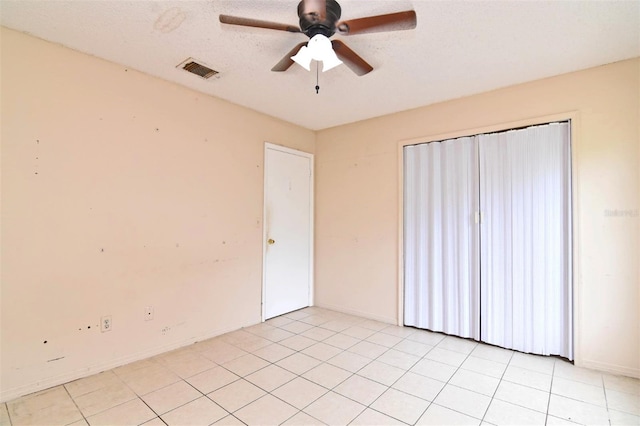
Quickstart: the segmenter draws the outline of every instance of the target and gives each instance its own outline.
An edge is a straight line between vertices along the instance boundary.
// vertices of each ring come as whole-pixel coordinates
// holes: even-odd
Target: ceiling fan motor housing
[[[316,35],[321,34],[327,37],[331,37],[336,31],[336,24],[341,16],[341,6],[334,0],[326,0],[323,2],[303,1],[298,4],[298,15],[300,19],[300,30],[306,35],[311,38]],[[317,6],[317,3],[326,3],[325,11],[319,10],[313,6]]]

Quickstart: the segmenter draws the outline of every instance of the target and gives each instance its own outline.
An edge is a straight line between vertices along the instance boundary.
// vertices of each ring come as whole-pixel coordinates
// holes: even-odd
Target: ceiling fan
[[[305,51],[317,46],[322,49],[333,48],[335,60],[329,66],[327,61],[323,61],[324,71],[331,67],[344,63],[359,76],[365,75],[374,68],[340,40],[327,40],[336,33],[345,36],[367,33],[414,29],[417,24],[416,12],[412,10],[341,21],[341,8],[336,0],[302,0],[298,5],[299,27],[291,25],[240,17],[225,15],[219,15],[220,23],[243,26],[270,29],[304,34],[311,39],[306,48],[307,42],[300,43],[296,46],[279,62],[271,70],[278,72],[286,71],[296,61],[309,70],[309,60],[317,58]],[[306,56],[308,60],[305,65],[299,60],[299,56]]]

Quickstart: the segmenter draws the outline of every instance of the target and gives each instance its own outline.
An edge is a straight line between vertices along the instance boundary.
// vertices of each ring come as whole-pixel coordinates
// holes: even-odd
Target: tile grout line
[[[425,354],[408,369],[406,369],[404,373],[389,386],[388,386],[383,383],[377,382],[375,383],[379,383],[384,386],[387,386],[387,388],[383,394],[389,389],[393,389],[398,391],[415,397],[423,400],[427,402],[429,402],[429,404],[421,414],[419,418],[418,419],[427,411],[429,407],[433,404],[440,406],[439,404],[435,404],[435,402],[431,401],[418,397],[415,396],[394,388],[392,386],[409,372],[411,368],[413,368],[416,364],[422,360],[426,359],[435,362],[440,362],[438,361],[433,360],[426,358],[425,358],[430,352],[441,344],[449,335],[442,333],[434,332],[425,329],[425,331],[432,333],[434,333],[444,335],[444,337],[434,345],[429,345],[427,346],[432,346]],[[446,386],[450,384],[452,386],[459,387],[452,383],[450,383],[451,378],[461,369],[462,369],[462,365],[471,355],[475,349],[480,343],[481,342],[477,342],[473,341],[476,343],[476,346],[469,352],[465,358],[461,363],[456,369],[447,382],[442,382],[445,384],[444,385],[440,391],[438,392],[434,398],[434,401]],[[409,340],[410,335],[406,336],[408,337],[405,337],[399,342],[395,345],[390,348],[387,348],[387,351],[372,360],[368,365],[372,362],[379,359],[382,356],[390,350],[392,349],[403,341],[408,340]],[[382,394],[372,402],[367,408],[369,408],[375,411],[380,412],[370,406],[382,396]],[[457,412],[466,416],[468,416],[468,414],[446,407],[444,407],[456,412]],[[480,395],[487,396],[468,389],[462,388],[460,388],[472,392],[477,393]],[[386,365],[391,365],[389,364],[383,362],[385,361],[383,361],[378,361],[383,363]],[[365,369],[366,365],[361,368],[358,371],[361,371],[364,367]],[[391,417],[397,420],[401,421],[401,420],[394,417]],[[365,339],[361,339],[361,341],[366,341],[366,337]],[[462,352],[454,351],[453,352],[461,353]],[[393,366],[391,364],[392,367],[401,368],[399,367]],[[354,375],[358,374],[357,373],[357,372],[352,374]],[[385,413],[381,414],[387,415],[389,415]],[[382,330],[378,331],[382,333]],[[412,342],[417,342],[415,341],[411,340]],[[405,353],[406,352],[400,351],[401,352]],[[513,352],[511,356],[512,358],[513,354]],[[456,337],[458,336],[454,336],[452,337]],[[450,350],[452,349],[448,349],[446,350]],[[449,364],[445,364],[443,365],[447,365]],[[506,368],[505,366],[505,370],[506,372]],[[361,376],[359,377],[363,377],[365,376]],[[421,330],[423,329],[418,329]],[[445,348],[440,348],[443,349]],[[504,371],[503,374],[504,376]],[[493,376],[488,376],[491,377]],[[371,380],[373,379],[368,379]],[[437,379],[432,379],[435,380]],[[485,412],[486,414],[486,409]],[[474,416],[469,416],[472,417]]]
[[[545,419],[545,426],[546,426],[548,421],[551,398],[553,386],[553,382],[555,377],[555,361],[552,369],[551,382],[549,388],[547,407]]]
[[[209,395],[204,393],[198,389],[184,378],[181,377],[181,380],[194,389],[202,395],[193,400],[186,402],[186,403],[174,408],[163,414],[164,415],[195,401],[201,398],[201,397],[205,397],[218,406],[225,412],[228,414],[221,418],[224,418],[230,415],[237,419],[232,413],[227,410],[219,404],[210,398]],[[237,380],[235,380],[230,383],[210,392],[211,393],[223,388],[242,379],[242,376]],[[168,426],[168,425],[160,415],[157,417],[164,423]],[[197,373],[191,377],[201,373]],[[217,366],[222,366],[218,364]],[[204,371],[209,371],[208,369]],[[215,422],[220,420],[220,419]]]
[[[316,418],[305,411],[304,410],[325,396],[331,392],[333,392],[336,387],[343,383],[350,378],[356,374],[350,371],[344,370],[351,373],[348,377],[331,388],[327,388],[321,384],[314,382],[302,376],[312,370],[323,364],[327,364],[339,368],[341,368],[328,363],[329,360],[343,353],[348,351],[348,349],[336,348],[341,350],[341,352],[335,355],[327,360],[319,360],[311,356],[310,357],[319,361],[320,361],[320,364],[302,373],[303,374],[291,373],[296,374],[296,378],[300,378],[304,380],[307,380],[327,390],[321,395],[317,398],[310,402],[304,407],[301,409],[294,407],[298,410],[295,414],[288,418],[285,422],[289,420],[299,414],[302,413],[310,417],[323,423],[325,423]],[[314,341],[314,344],[295,352],[292,354],[282,359],[285,359],[298,353],[302,353],[303,355],[310,356],[303,353],[302,351],[306,350],[307,348],[315,345],[316,344],[321,343],[325,340],[338,334],[343,334],[341,332],[351,327],[348,327],[340,331],[337,331],[321,327],[322,324],[316,325],[311,328],[312,329],[316,327],[320,328],[334,332],[334,334],[322,340],[318,341],[317,340],[309,338]],[[295,378],[285,383],[275,389],[271,392],[269,394],[283,402],[293,407],[292,405],[272,393],[272,392],[277,390],[294,380]],[[295,335],[301,335],[305,332],[311,330],[309,329]],[[349,348],[355,346],[357,343],[356,344],[349,346]],[[335,346],[328,344],[326,344],[335,348]],[[361,412],[355,417],[357,418],[362,412]],[[344,395],[338,394],[339,395],[344,397]],[[297,319],[293,321],[298,321]],[[353,401],[357,403],[357,401]]]
[[[256,401],[262,398],[266,395],[270,395],[275,398],[290,406],[294,408],[297,412],[284,421],[291,419],[300,413],[303,413],[315,419],[315,418],[304,411],[304,408],[306,408],[312,404],[316,401],[332,391],[332,389],[329,389],[321,385],[311,381],[310,382],[322,387],[328,390],[319,397],[305,406],[303,409],[299,409],[286,401],[273,394],[273,392],[291,382],[297,378],[301,378],[305,380],[308,380],[301,375],[317,367],[316,366],[300,374],[291,371],[276,364],[277,363],[296,354],[300,354],[308,356],[302,352],[309,347],[322,342],[302,335],[304,333],[316,327],[323,328],[319,326],[312,325],[309,329],[296,333],[290,331],[282,328],[284,326],[274,326],[274,327],[288,332],[294,335],[280,340],[276,342],[263,337],[257,334],[251,333],[261,338],[268,340],[274,344],[276,343],[282,346],[294,351],[293,353],[275,362],[272,362],[263,358],[269,365],[263,367],[247,375],[247,376],[273,365],[282,369],[295,375],[295,377],[289,380],[270,391],[267,390],[250,381],[245,379],[248,382],[257,387],[266,393],[260,397],[255,400],[248,403],[234,411],[234,413]],[[308,346],[298,350],[292,348],[285,345],[278,343],[284,340],[295,336],[301,336],[314,341],[314,343]],[[293,322],[300,322],[304,324],[311,325],[300,320],[293,319],[292,321],[283,325],[285,326],[290,324]],[[322,328],[326,330],[333,331],[334,335],[340,333],[330,329]],[[320,365],[326,361],[319,360],[321,364]],[[240,379],[244,379],[244,377],[240,377]],[[345,350],[339,347],[344,352]],[[311,358],[318,359],[310,356]],[[224,387],[229,385],[225,385]],[[233,415],[232,413],[229,414]]]
[[[488,405],[483,416],[481,420],[481,423],[485,421],[486,420],[484,420],[492,403],[503,380],[507,370],[509,366],[510,365],[514,355],[514,352],[512,352],[508,362],[507,363],[504,370],[492,395]],[[545,416],[545,426],[546,426],[546,414]],[[500,401],[502,400],[497,399]]]
[[[389,385],[385,391],[371,402],[367,407],[368,408],[375,411],[380,413],[381,412],[371,407],[377,401],[389,390],[392,389],[403,393],[420,399],[429,403],[427,406],[420,414],[416,422],[421,418],[431,405],[434,401],[429,401],[425,399],[409,394],[398,389],[393,388],[393,384],[394,385],[403,377],[418,363],[423,360],[426,355],[434,349],[438,345],[435,345],[430,349],[421,357],[416,361],[407,369],[405,369],[404,373],[390,385]],[[386,351],[375,359],[374,360],[378,359],[390,350],[396,346],[404,341],[408,340],[408,336],[405,337],[399,342],[391,348]],[[403,423],[403,421],[386,413],[381,413]],[[438,344],[445,339],[443,338]],[[365,367],[362,367],[359,371]],[[383,362],[382,360],[378,362]],[[391,365],[386,363],[385,363],[387,365]]]
[[[296,377],[288,382],[284,383],[271,391],[266,393],[277,399],[293,407],[298,411],[283,422],[284,423],[299,414],[302,413],[312,418],[321,422],[320,420],[312,416],[308,413],[303,411],[308,407],[332,391],[332,389],[327,388],[322,385],[312,381],[302,376],[320,365],[326,361],[319,361],[322,363],[308,370],[307,370],[301,374],[290,372],[296,375]],[[296,378],[300,378],[308,381],[312,383],[325,389],[324,393],[306,405],[301,409],[298,408],[274,394],[273,392],[281,388],[296,379]],[[288,356],[291,356],[297,353],[302,353],[301,351],[297,351]],[[274,365],[276,363],[271,363]],[[282,358],[284,359],[288,357]]]
[[[605,399],[606,404],[604,406],[599,404],[587,401],[582,400],[575,397],[559,394],[553,393],[551,390],[548,394],[553,395],[573,401],[588,405],[589,406],[599,408],[604,408],[607,412],[607,417],[609,414],[608,404],[606,401],[606,394]],[[579,384],[594,387],[598,386],[590,385],[585,383],[570,379],[559,377],[559,379],[575,382]],[[552,378],[552,385],[553,383],[553,376]],[[521,385],[524,386],[526,385]],[[630,414],[632,413],[627,413]]]
[[[7,412],[7,414],[9,421],[9,426],[12,426],[13,424],[12,420],[11,419],[11,415],[9,411],[7,402],[2,403],[4,404]]]
[[[311,381],[310,382],[322,387],[327,390],[323,394],[308,404],[302,409],[298,410],[301,412],[315,419],[320,421],[320,420],[312,416],[304,410],[323,397],[332,392],[338,395],[354,402],[364,407],[364,409],[357,414],[349,423],[351,423],[358,417],[368,408],[371,406],[366,406],[360,402],[339,393],[335,391],[336,388],[357,374],[357,372],[361,370],[378,358],[370,359],[368,363],[361,367],[355,372],[341,368],[332,364],[328,363],[328,361],[346,352],[351,353],[349,354],[360,355],[353,352],[350,352],[349,349],[352,348],[360,343],[365,341],[365,339],[355,337],[344,334],[343,331],[355,326],[364,321],[359,321],[352,325],[341,330],[342,331],[337,331],[321,327],[321,324],[314,327],[324,328],[322,329],[333,331],[334,333],[333,335],[319,341],[315,341],[314,345],[318,343],[321,343],[330,338],[338,334],[342,334],[346,336],[354,338],[359,340],[358,342],[346,348],[336,347],[330,344],[326,344],[341,350],[341,352],[326,360],[321,360],[319,365],[310,369],[303,374],[307,372],[312,370],[322,364],[327,364],[334,367],[348,372],[350,375],[343,380],[338,383],[331,388],[328,388],[318,383]],[[297,376],[305,380],[310,380],[306,379],[302,374]],[[388,349],[379,356],[381,356],[391,348],[386,348]],[[375,334],[380,331],[374,331],[371,335]],[[286,383],[277,388],[274,391],[285,385]],[[391,388],[389,385],[385,391]],[[274,395],[273,396],[281,400],[281,399]],[[302,353],[302,350],[297,352]],[[293,417],[299,413],[296,413]],[[309,347],[314,346],[310,345]],[[380,385],[387,386],[382,384]],[[308,348],[302,349],[304,350]],[[319,359],[313,358],[317,360]]]
[[[121,380],[125,386],[129,387],[130,390],[135,394],[137,398],[151,410],[156,416],[159,419],[166,425],[166,423],[155,410],[151,407],[147,403],[143,398],[141,394],[140,396],[137,392],[130,388],[126,382],[122,378],[118,376],[119,380]],[[158,390],[164,389],[178,382],[179,381],[172,383],[155,390],[147,393],[148,394],[152,393]],[[153,361],[157,364],[173,372],[173,371],[161,364],[157,361]],[[180,378],[180,380],[185,381],[180,376],[176,374],[176,376]],[[131,402],[127,401],[126,403]]]
[[[147,403],[141,396],[138,396],[138,399],[150,409],[155,416],[155,417],[159,419],[164,423],[166,424],[166,423],[155,410],[151,407]],[[153,420],[153,418],[146,421],[145,422]]]
[[[114,375],[121,384],[135,395],[135,397],[128,400],[120,403],[113,406],[97,412],[89,416],[85,417],[87,424],[91,424],[88,420],[89,417],[92,417],[105,412],[109,410],[127,403],[132,401],[136,399],[141,399],[139,395],[114,371]],[[104,387],[94,391],[83,394],[78,396],[83,396],[94,392],[103,391]],[[75,399],[72,397],[72,398],[75,404]],[[66,391],[66,385],[65,388]]]
[[[604,377],[605,376],[601,375],[601,382],[605,399],[605,405],[607,413],[607,419],[610,426],[611,424],[611,415],[607,396],[607,392],[606,387],[604,381]]]
[[[383,394],[390,389],[393,389],[405,394],[415,397],[424,401],[429,402],[429,404],[421,414],[418,420],[428,409],[432,404],[438,405],[440,404],[436,404],[432,401],[427,400],[407,393],[392,387],[396,383],[410,371],[416,364],[425,359],[435,362],[440,362],[426,358],[425,358],[431,351],[437,347],[445,340],[448,335],[444,334],[444,337],[434,345],[427,345],[432,347],[427,352],[408,369],[405,369],[405,372],[397,379],[390,385],[388,387],[385,383],[375,382],[385,386],[387,386],[387,388]],[[436,395],[433,400],[435,400],[442,390],[449,384],[458,387],[455,384],[449,383],[452,376],[454,376],[457,371],[461,369],[462,364],[471,356],[472,351],[468,353],[464,360],[462,362],[456,369],[447,382],[440,382],[445,384],[440,391]],[[402,340],[392,347],[387,349],[384,353],[380,355],[376,358],[371,361],[368,365],[372,362],[378,359],[390,350],[405,340],[409,340],[409,336],[403,338]],[[382,394],[366,407],[378,412],[380,412],[370,406],[375,403],[382,395]],[[451,410],[459,413],[465,415],[469,414],[462,413],[456,410],[451,409]],[[429,330],[424,330],[433,333],[441,334],[442,333],[432,332]],[[384,361],[378,361],[387,365],[391,364],[384,363]],[[360,371],[367,366],[363,366],[363,367],[357,371]],[[401,420],[391,416],[389,416],[395,419],[401,421]],[[392,367],[401,368],[392,365]],[[457,351],[453,351],[453,352],[461,353]],[[383,414],[388,416],[388,414],[382,413]],[[440,381],[436,379],[432,380]],[[363,341],[367,339],[362,339]],[[447,363],[443,365],[448,365]],[[353,373],[354,375],[358,373]],[[364,377],[363,375],[359,377]],[[416,341],[411,340],[412,342]],[[404,353],[406,352],[400,351]],[[472,392],[474,391],[468,390]],[[421,342],[416,342],[419,343]],[[418,373],[413,373],[416,374]],[[373,379],[368,379],[371,380]],[[469,389],[464,389],[467,390]]]
[[[382,385],[386,387],[384,391],[370,403],[366,405],[352,399],[347,396],[337,393],[344,397],[360,404],[365,407],[356,417],[349,422],[350,424],[363,413],[368,409],[372,410],[379,413],[399,421],[404,424],[406,423],[397,418],[390,415],[390,414],[381,412],[372,407],[373,404],[388,391],[393,388],[391,387],[410,370],[409,369],[405,369],[404,373],[390,385],[378,382],[370,378],[362,376],[356,373],[361,371],[365,368],[370,365],[375,361],[377,361],[386,365],[397,368],[401,367],[394,366],[383,361],[378,361],[380,357],[387,353],[396,346],[408,338],[404,337],[397,343],[391,347],[388,347],[366,340],[377,333],[390,334],[383,333],[384,329],[388,328],[387,326],[386,328],[379,330],[374,331],[372,334],[364,338],[359,338],[360,342],[351,346],[350,348],[354,347],[358,344],[366,341],[367,342],[372,344],[376,344],[380,346],[383,346],[387,349],[377,357],[372,359],[366,364],[360,368],[350,376],[342,382],[334,387],[334,388],[345,382],[345,381],[354,376],[357,375],[362,378],[369,380]],[[342,352],[349,352],[356,355],[360,355],[353,352],[351,352],[346,349]],[[421,358],[412,364],[411,368],[423,358]],[[399,335],[394,337],[400,337]],[[398,351],[404,353],[406,352]],[[394,325],[390,325],[390,327]]]
[[[445,384],[442,388],[434,398],[433,404],[440,406],[440,404],[436,404],[435,401],[440,394],[446,387],[448,385],[459,387],[452,383],[450,383],[451,380],[455,375],[462,367],[462,366],[467,359],[471,356],[471,354],[475,348],[473,350],[469,352],[465,358],[456,369],[452,375],[449,378]],[[441,406],[443,407],[453,411],[473,418],[477,418],[466,413],[463,413],[457,410],[447,407]],[[446,338],[445,336],[440,342],[431,349],[434,349],[440,345]],[[478,393],[464,388],[460,388],[467,390],[471,392]],[[441,333],[448,337],[450,335],[443,333]],[[439,361],[432,360],[432,361],[439,362]],[[488,406],[486,410],[485,408],[485,413],[488,408]],[[476,343],[476,348],[477,346],[477,341]],[[432,405],[430,404],[429,408]]]
[[[473,356],[473,351],[476,349],[474,348],[467,356],[463,362],[457,367],[455,371],[451,376],[449,380],[445,383],[445,387],[449,385],[462,389],[472,392],[476,394],[489,397],[487,395],[483,394],[470,389],[464,388],[450,382],[451,378],[460,370],[467,371],[489,377],[494,378],[497,377],[493,376],[471,370],[468,370],[462,367],[464,363],[468,358]],[[498,387],[503,380],[507,382],[512,383],[530,388],[529,386],[524,385],[520,383],[510,382],[509,380],[505,380],[504,376],[515,354],[520,352],[505,348],[500,348],[512,352],[508,362],[506,363],[505,368],[499,379]],[[528,407],[522,406],[522,405],[509,402],[511,404],[527,409],[545,414],[537,410],[534,410]],[[448,337],[452,337],[459,338],[459,336],[455,336],[446,334],[447,333],[431,332],[434,333],[443,334]],[[451,410],[467,416],[473,417],[468,414],[446,407]],[[493,361],[485,358],[475,357],[483,360],[495,362],[501,364],[503,364],[497,361]],[[476,348],[479,346],[484,344],[484,342],[474,341],[477,345]],[[492,402],[497,391],[497,386],[496,390],[491,398],[490,403]],[[517,367],[529,371],[536,372],[538,371],[527,369],[529,368]],[[452,365],[442,363],[439,361],[432,360],[430,361],[437,362],[442,364],[451,366]],[[443,339],[434,346],[435,349],[438,345],[445,339]],[[483,421],[487,411],[488,407],[485,411],[482,421]],[[440,406],[438,403],[432,402],[434,404]],[[435,400],[442,390],[438,394],[434,399]],[[540,389],[532,388],[531,389],[539,390]],[[455,352],[462,353],[457,351],[452,351]],[[550,390],[548,393],[550,396]],[[431,331],[426,329],[425,329],[427,331]],[[502,402],[507,402],[506,400]],[[499,401],[503,400],[498,399]],[[555,367],[555,361],[554,364]]]
[[[175,374],[180,380],[166,385],[145,394],[141,395],[134,390],[125,382],[121,376],[114,372],[114,374],[119,381],[135,395],[135,398],[123,402],[114,406],[93,414],[91,415],[94,416],[100,414],[112,409],[123,405],[136,399],[140,400],[144,404],[166,425],[166,422],[161,417],[142,397],[152,393],[169,387],[181,381],[197,390],[202,396],[206,396],[183,378],[174,372],[168,367],[157,361],[152,361],[155,365],[159,365],[160,367],[165,368]],[[162,415],[179,408],[193,401],[193,400],[173,408]],[[147,367],[142,367],[133,371],[136,371]],[[194,375],[200,374],[198,372]],[[87,419],[87,423],[90,424],[88,421]],[[199,397],[195,399],[201,398]]]
[[[82,417],[83,421],[84,420],[88,425],[89,423],[87,419],[84,415],[84,414],[80,408],[77,404],[75,400],[71,395],[65,385],[64,383],[62,386],[67,394]]]
[[[242,350],[247,353],[231,359],[221,364],[203,355],[202,356],[217,365],[200,373],[197,373],[188,377],[193,377],[218,367],[238,377],[238,378],[217,388],[206,394],[198,389],[184,378],[180,378],[197,391],[203,396],[218,406],[228,414],[224,417],[231,416],[244,424],[246,424],[236,416],[233,414],[235,413],[266,395],[271,395],[270,392],[256,384],[246,379],[246,377],[275,364],[270,361],[253,354],[253,352],[244,351],[233,343],[230,343],[223,340],[222,342],[235,348]],[[256,387],[265,393],[265,394],[239,407],[233,411],[227,410],[210,397],[209,395],[242,380]],[[268,364],[244,376],[238,375],[223,365],[247,355],[252,355],[263,360],[268,363]],[[264,347],[278,343],[262,337],[250,332],[251,334],[272,342]],[[190,401],[169,411],[172,411],[194,401]],[[283,386],[291,381],[291,380],[280,385]],[[243,330],[243,328],[239,329],[234,331],[234,332]],[[255,350],[263,349],[261,347]],[[298,351],[293,352],[297,353]]]

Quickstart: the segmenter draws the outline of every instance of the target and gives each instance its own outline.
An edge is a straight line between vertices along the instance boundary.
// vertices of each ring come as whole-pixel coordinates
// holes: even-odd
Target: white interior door
[[[312,288],[313,182],[313,155],[267,143],[265,149],[265,184],[264,219],[263,319],[267,319],[308,306],[312,305]]]

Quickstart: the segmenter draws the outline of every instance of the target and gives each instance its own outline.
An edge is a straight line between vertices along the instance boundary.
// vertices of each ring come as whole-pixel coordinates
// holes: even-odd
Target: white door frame
[[[310,160],[309,194],[310,198],[309,227],[309,281],[309,306],[313,306],[314,284],[314,206],[314,155],[309,153],[286,147],[267,142],[265,143],[263,162],[264,168],[263,187],[263,231],[262,246],[263,250],[262,257],[262,283],[261,306],[261,321],[264,322],[266,313],[265,301],[266,289],[266,256],[268,232],[266,218],[267,192],[267,175],[269,171],[267,161],[267,150],[278,151],[303,157]]]

